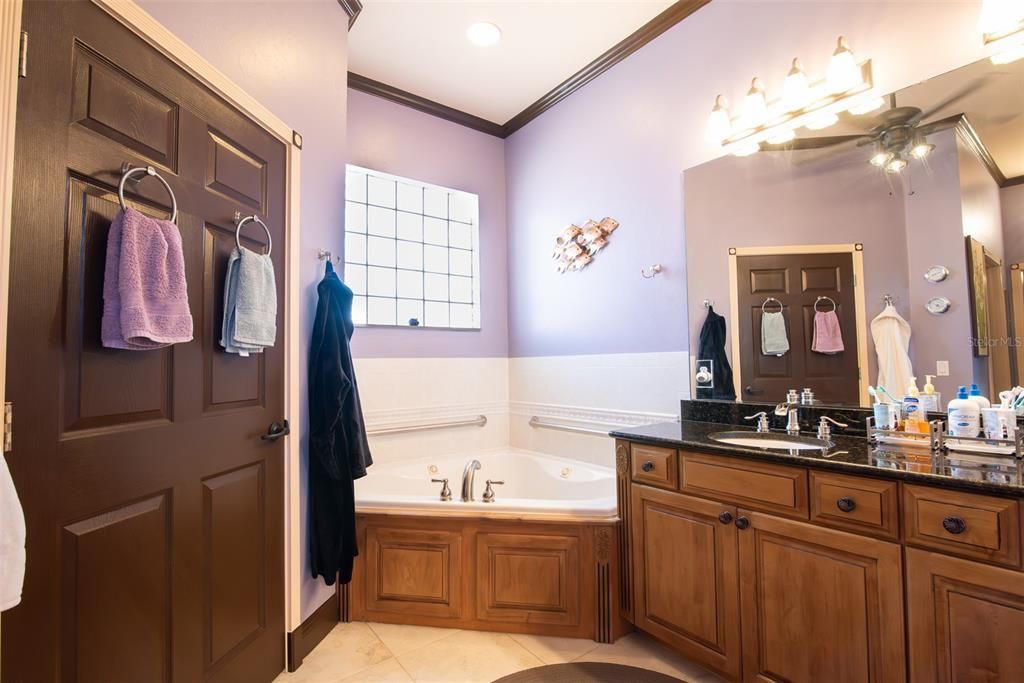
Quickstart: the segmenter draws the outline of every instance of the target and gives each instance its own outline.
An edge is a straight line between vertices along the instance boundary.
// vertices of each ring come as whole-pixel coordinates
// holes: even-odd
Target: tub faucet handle
[[[503,485],[505,481],[489,480],[486,480],[486,487],[482,499],[484,503],[492,503],[495,499],[495,493],[491,485]]]
[[[452,493],[449,487],[447,478],[432,478],[431,481],[435,483],[442,483],[442,488],[440,494],[440,500],[445,502],[450,501],[452,497]]]

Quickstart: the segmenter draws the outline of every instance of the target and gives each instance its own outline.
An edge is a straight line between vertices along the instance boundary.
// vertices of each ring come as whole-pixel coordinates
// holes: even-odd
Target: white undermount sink
[[[827,449],[833,446],[831,442],[811,437],[796,436],[773,433],[764,433],[737,431],[730,432],[717,432],[709,435],[710,439],[724,444],[743,447],[779,450],[816,450]]]

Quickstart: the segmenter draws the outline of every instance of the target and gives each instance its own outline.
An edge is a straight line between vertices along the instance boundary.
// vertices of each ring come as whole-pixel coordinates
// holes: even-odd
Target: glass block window
[[[473,329],[480,329],[479,210],[477,195],[348,165],[346,187],[345,246],[345,280],[354,293],[353,318],[356,325]]]

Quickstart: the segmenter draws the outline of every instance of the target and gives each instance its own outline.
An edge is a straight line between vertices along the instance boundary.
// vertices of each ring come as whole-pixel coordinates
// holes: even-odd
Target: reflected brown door
[[[741,395],[744,400],[776,402],[785,400],[787,389],[811,388],[817,398],[827,403],[859,405],[859,385],[853,263],[850,253],[798,254],[737,256],[738,331],[740,343]],[[823,311],[832,309],[831,302],[817,297],[828,297],[835,302],[845,350],[833,355],[811,351],[814,328],[815,304]],[[761,340],[762,305],[766,310],[779,311],[781,306],[774,302],[764,305],[769,296],[781,303],[791,350],[780,356],[763,354]]]
[[[8,459],[25,508],[28,527],[28,563],[23,603],[3,615],[2,677],[10,683],[65,681],[270,681],[284,667],[283,550],[283,442],[261,440],[271,423],[283,419],[283,338],[265,353],[245,358],[226,354],[218,347],[225,263],[234,242],[233,214],[259,214],[272,229],[279,302],[283,300],[286,147],[181,70],[91,2],[27,2],[23,23],[30,36],[29,75],[20,81],[16,147],[7,392],[17,411],[16,444]],[[118,208],[116,188],[123,162],[156,167],[177,196],[195,338],[192,342],[145,353],[105,349],[99,340],[107,230]],[[152,216],[167,217],[170,203],[163,186],[151,179],[132,187],[131,205]],[[250,223],[242,243],[258,251],[267,237]]]

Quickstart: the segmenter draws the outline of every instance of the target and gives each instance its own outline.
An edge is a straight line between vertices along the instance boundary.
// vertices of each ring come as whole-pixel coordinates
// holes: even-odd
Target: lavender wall
[[[302,339],[308,341],[316,306],[315,286],[321,275],[316,256],[317,248],[329,248],[340,254],[343,242],[345,123],[347,83],[347,16],[335,0],[304,0],[289,2],[191,2],[160,0],[139,0],[142,7],[285,122],[302,134],[304,144],[301,159],[301,280],[303,308],[300,312]],[[304,534],[302,540],[302,618],[307,616],[335,592],[310,576]],[[307,428],[302,424],[301,525],[305,529]],[[300,342],[302,368],[307,365],[308,344]],[[302,377],[302,395],[305,399],[305,381]]]
[[[874,60],[878,92],[889,92],[984,57],[975,29],[980,2],[763,2],[716,0],[508,138],[510,350],[512,356],[687,350],[685,258],[681,172],[720,155],[703,135],[708,113],[717,93],[738,101],[753,75],[763,76],[770,91],[778,92],[790,60],[798,54],[811,74],[823,74],[838,34],[846,35],[855,51]],[[556,275],[548,258],[555,235],[566,223],[611,215],[623,223],[606,250],[583,273]],[[665,265],[665,273],[652,280],[641,280],[638,270],[657,261]],[[941,36],[942,48],[936,49],[935,36]]]
[[[1000,199],[1003,222],[1004,254],[1004,264],[1011,264],[1024,262],[1024,184],[1006,187],[1000,189]]]
[[[701,302],[705,298],[713,300],[718,314],[730,316],[730,285],[728,273],[728,247],[864,243],[865,293],[869,321],[882,307],[883,294],[891,294],[901,302],[907,302],[907,251],[905,243],[903,193],[891,193],[886,175],[868,164],[860,149],[808,163],[807,156],[780,154],[760,154],[745,158],[725,157],[685,171],[684,194],[688,274],[689,344],[694,350],[705,317]],[[876,376],[877,362],[869,331],[865,331],[869,340],[869,377]],[[906,317],[905,303],[897,306]]]
[[[508,325],[507,298],[505,149],[503,140],[364,93],[348,91],[348,163],[477,194],[480,200],[481,329],[477,331],[455,331],[402,328],[362,328],[353,336],[353,352],[358,357],[502,357],[508,356]]]

